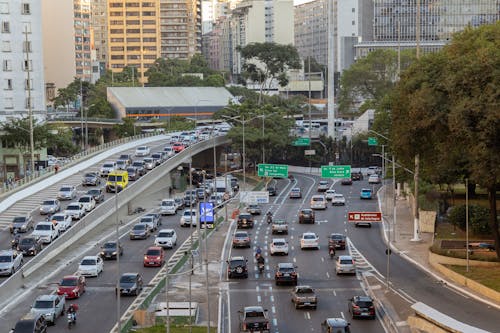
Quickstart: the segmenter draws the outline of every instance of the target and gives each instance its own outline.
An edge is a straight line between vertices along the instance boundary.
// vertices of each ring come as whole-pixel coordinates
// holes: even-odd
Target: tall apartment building
[[[46,119],[45,91],[42,34],[42,20],[40,0],[0,0],[1,42],[1,54],[0,58],[2,63],[1,76],[2,93],[0,97],[0,123],[22,117],[27,117],[31,108],[33,116],[40,120]]]
[[[107,14],[108,32],[108,68],[115,72],[121,72],[124,67],[134,67],[134,72],[140,82],[145,84],[146,80],[144,74],[147,70],[160,56],[161,43],[160,26],[160,0],[138,0],[134,1],[126,0],[108,0]]]
[[[305,59],[311,57],[321,64],[326,66],[328,58],[327,56],[328,48],[328,23],[327,0],[317,0],[299,5],[294,7],[294,29],[295,35],[294,37],[295,45],[302,59]]]
[[[98,77],[99,76],[104,75],[106,69],[107,57],[107,40],[108,36],[107,31],[108,30],[107,23],[107,0],[93,0],[91,4],[91,23],[90,27],[91,33],[91,50],[94,54],[92,55],[93,63],[93,75]],[[92,82],[96,81],[93,78]]]

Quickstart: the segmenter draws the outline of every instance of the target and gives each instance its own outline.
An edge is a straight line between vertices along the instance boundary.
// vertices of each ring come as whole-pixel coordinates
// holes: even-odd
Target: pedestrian
[[[59,166],[57,163],[54,167],[55,173],[56,174],[57,174],[59,170]]]
[[[171,196],[173,191],[173,190],[172,186],[169,186],[169,196]]]

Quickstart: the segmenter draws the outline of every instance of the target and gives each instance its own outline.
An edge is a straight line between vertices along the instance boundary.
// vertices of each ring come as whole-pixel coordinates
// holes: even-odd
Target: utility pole
[[[31,70],[29,54],[30,50],[30,45],[28,39],[28,34],[27,27],[25,27],[25,42],[26,64],[27,78],[28,100],[28,111],[29,123],[30,145],[30,164],[31,174],[33,175],[35,171],[34,150],[34,143],[33,114],[31,96],[31,79],[30,72]]]
[[[327,1],[328,32],[328,86],[328,136],[335,139],[335,118],[334,95],[335,88],[334,85],[335,61],[334,46],[334,29],[333,0]]]
[[[419,196],[419,169],[420,161],[419,154],[418,151],[415,155],[414,189],[414,203],[413,207],[414,221],[414,233],[413,237],[410,241],[420,241],[419,228],[419,204],[418,200]],[[420,11],[421,9],[420,0],[416,0],[416,55],[417,61],[420,57],[420,34],[421,26],[420,28],[421,15]]]

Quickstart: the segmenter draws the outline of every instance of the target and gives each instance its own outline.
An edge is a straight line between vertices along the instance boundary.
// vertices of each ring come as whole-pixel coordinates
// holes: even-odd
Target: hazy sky
[[[297,5],[312,1],[314,0],[294,0],[294,5]]]

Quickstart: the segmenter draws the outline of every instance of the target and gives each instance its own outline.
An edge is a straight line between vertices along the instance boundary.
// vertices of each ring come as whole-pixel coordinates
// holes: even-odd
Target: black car
[[[351,174],[351,179],[354,181],[358,181],[363,180],[363,175],[361,171],[352,171]]]
[[[140,176],[140,175],[137,168],[135,167],[128,167],[126,170],[128,174],[128,177],[129,181],[133,181],[137,180]]]
[[[111,241],[104,243],[103,246],[102,245],[100,255],[103,259],[116,259],[118,252],[121,257],[123,254],[123,249],[122,245],[118,242],[118,251],[117,248],[117,242],[115,241]]]
[[[311,209],[302,209],[299,213],[299,224],[306,223],[310,223],[314,224],[315,222],[315,214],[313,210]]]
[[[82,180],[82,186],[96,186],[101,184],[101,180],[99,174],[96,172],[88,172],[90,173],[85,173]]]
[[[368,296],[355,296],[350,299],[348,304],[349,312],[353,319],[358,317],[374,319],[376,317],[374,304],[372,298]]]
[[[10,332],[11,333],[47,333],[47,323],[44,316],[41,314],[28,313],[21,318]]]
[[[346,178],[341,180],[341,185],[352,185],[353,181],[352,178]]]
[[[135,225],[134,225],[129,234],[129,236],[131,240],[138,239],[146,239],[148,238],[150,234],[150,230],[147,224],[143,223],[139,223]]]
[[[228,278],[233,278],[237,277],[248,278],[248,274],[247,259],[241,256],[236,256],[238,257],[231,257],[227,262],[228,265],[227,270]]]
[[[135,160],[134,162],[133,160],[132,167],[138,168],[137,169],[138,174],[139,172],[139,176],[143,176],[146,172],[145,165],[143,160]]]
[[[20,239],[17,248],[17,250],[23,253],[23,255],[28,256],[34,256],[40,252],[42,250],[43,246],[41,241],[39,238],[31,236],[27,236]]]
[[[332,233],[328,238],[328,240],[329,248],[333,248],[332,247],[336,249],[345,250],[346,246],[346,236],[342,234],[334,233]]]
[[[267,188],[268,193],[269,191],[269,196],[276,196],[277,194],[277,189],[276,185],[269,185]]]
[[[290,283],[296,286],[297,285],[298,277],[296,269],[296,266],[292,263],[279,263],[277,266],[275,275],[275,279],[276,285],[279,285],[283,283]]]
[[[133,295],[137,296],[141,292],[143,288],[143,281],[142,276],[138,273],[124,273],[120,278],[119,284],[120,288],[119,293],[121,295]]]
[[[254,224],[253,216],[252,215],[248,213],[243,213],[245,214],[240,214],[238,217],[237,223],[237,227],[238,229],[247,228],[253,228]]]
[[[94,189],[87,191],[86,195],[91,195],[97,203],[104,201],[104,193],[101,188],[97,188],[99,189]]]

